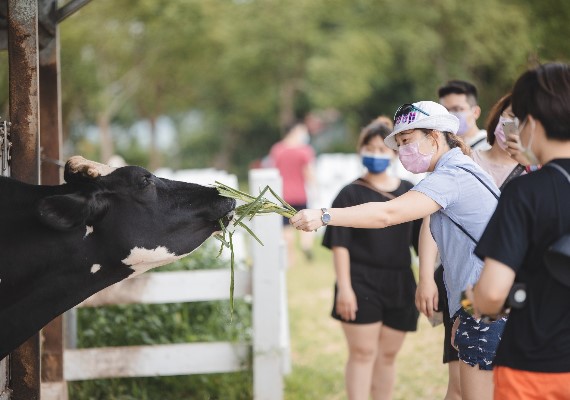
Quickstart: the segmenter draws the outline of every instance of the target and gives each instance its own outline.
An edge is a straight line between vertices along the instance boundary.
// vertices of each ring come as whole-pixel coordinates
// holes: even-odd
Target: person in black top
[[[416,285],[411,266],[410,248],[414,230],[417,244],[417,228],[410,222],[383,229],[362,229],[327,226],[322,245],[332,250],[337,280],[332,317],[340,321],[346,338],[349,350],[345,379],[348,399],[391,398],[395,379],[395,358],[403,343],[406,331],[416,331],[418,312],[414,303]],[[368,171],[365,175],[342,189],[333,203],[333,207],[346,207],[364,203],[388,201],[406,192],[414,186],[410,183],[388,175],[386,170],[396,153],[386,146],[383,140],[391,131],[391,121],[381,117],[362,130],[357,148]]]
[[[550,247],[565,235],[570,234],[570,131],[570,64],[550,63],[525,72],[515,83],[512,96],[512,110],[520,122],[518,128],[523,152],[529,160],[535,160],[544,166],[540,170],[514,179],[504,188],[496,210],[474,252],[486,263],[479,280],[471,292],[475,313],[494,316],[501,311],[514,281],[526,284],[526,304],[521,308],[511,310],[495,359],[495,399],[570,399],[570,284],[551,272],[545,258]],[[563,259],[563,273],[570,278],[570,258]],[[563,248],[568,254],[570,248]]]

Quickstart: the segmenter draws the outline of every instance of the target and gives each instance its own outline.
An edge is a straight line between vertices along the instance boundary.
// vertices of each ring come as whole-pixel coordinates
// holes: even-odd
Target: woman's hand
[[[322,213],[321,209],[305,209],[298,212],[290,219],[290,223],[298,230],[302,230],[307,232],[314,231],[323,226],[323,223],[321,219]]]
[[[424,279],[419,282],[416,290],[415,301],[416,306],[418,310],[429,318],[433,316],[435,310],[438,310],[438,301],[439,299],[437,286],[434,279]]]
[[[475,302],[474,295],[474,286],[472,285],[468,285],[466,289],[464,290],[465,298],[467,299],[468,303],[472,309],[472,315],[474,319],[478,319],[482,317],[481,316],[477,309]]]
[[[530,160],[529,160],[521,153],[522,147],[520,142],[520,138],[518,134],[508,134],[506,137],[507,141],[506,142],[507,146],[506,150],[511,157],[516,161],[522,165],[527,166],[531,164]]]
[[[356,319],[356,313],[358,309],[357,304],[356,296],[352,288],[339,288],[337,294],[335,307],[337,315],[340,315],[343,320],[348,321],[352,321]]]

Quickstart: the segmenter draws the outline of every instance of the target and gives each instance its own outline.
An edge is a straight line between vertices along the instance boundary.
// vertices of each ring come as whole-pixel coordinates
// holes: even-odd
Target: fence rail
[[[191,343],[145,346],[111,347],[71,350],[66,350],[64,354],[64,376],[66,381],[127,377],[144,377],[182,375],[233,372],[245,369],[250,346],[246,344],[234,344],[226,342],[210,342],[206,343]]]
[[[229,299],[230,273],[226,268],[218,270],[200,270],[150,273],[145,274],[121,282],[109,287],[85,300],[79,305],[83,307],[97,307],[109,305],[128,304],[157,304],[223,300]],[[235,269],[235,278],[234,298],[242,298],[252,293],[251,280],[251,271]]]

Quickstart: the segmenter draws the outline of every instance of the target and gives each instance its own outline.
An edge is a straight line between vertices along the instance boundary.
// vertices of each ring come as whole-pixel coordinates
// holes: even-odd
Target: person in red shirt
[[[314,180],[313,165],[315,158],[315,153],[312,147],[308,144],[310,138],[308,129],[304,123],[296,121],[286,129],[286,133],[282,140],[274,144],[271,149],[269,155],[271,165],[279,170],[283,181],[283,199],[297,210],[305,209],[307,205],[307,188],[312,185]],[[284,234],[288,247],[289,265],[294,265],[294,247],[295,239],[294,230],[290,225],[288,219],[284,218]],[[313,232],[302,232],[300,240],[302,249],[308,260],[312,259]]]

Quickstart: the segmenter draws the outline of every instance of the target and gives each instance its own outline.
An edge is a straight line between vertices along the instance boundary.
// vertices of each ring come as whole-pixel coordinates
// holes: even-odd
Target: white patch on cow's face
[[[91,226],[86,226],[86,232],[84,236],[84,238],[86,237],[93,232],[93,227]]]
[[[153,268],[173,262],[190,254],[177,255],[169,252],[167,248],[163,246],[159,246],[154,249],[149,249],[137,247],[131,249],[129,256],[121,261],[130,268],[136,271],[127,278],[131,278],[141,274]]]
[[[93,274],[100,270],[101,266],[100,264],[93,264],[91,268],[91,273]]]

